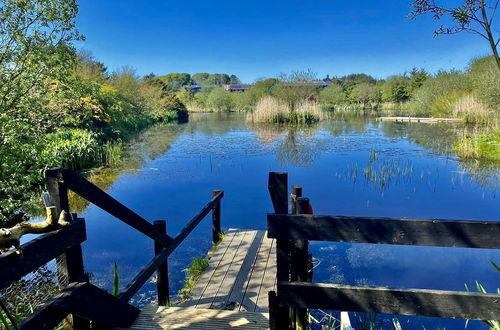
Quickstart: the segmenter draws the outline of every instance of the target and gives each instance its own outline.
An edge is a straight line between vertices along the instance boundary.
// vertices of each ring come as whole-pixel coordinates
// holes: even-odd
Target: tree
[[[165,84],[165,87],[166,91],[179,91],[183,85],[189,85],[191,82],[191,78],[190,74],[186,73],[172,73],[162,76],[158,78]]]
[[[409,78],[405,76],[390,76],[387,80],[382,87],[383,101],[400,103],[408,101],[410,97],[409,90]]]
[[[235,75],[234,74],[230,76],[230,82],[228,83],[233,84],[241,84],[241,82],[239,78]]]
[[[487,4],[485,0],[464,0],[462,5],[455,7],[446,7],[436,4],[434,0],[414,0],[410,5],[414,8],[409,15],[410,19],[421,15],[430,14],[436,19],[440,19],[445,16],[450,16],[454,24],[450,26],[441,25],[435,32],[435,36],[442,34],[455,34],[464,31],[476,34],[487,40],[490,46],[498,67],[500,70],[500,57],[497,49],[500,39],[494,36],[494,32],[500,32],[492,27],[493,20],[500,0],[489,0]]]
[[[322,104],[326,104],[337,105],[345,102],[346,100],[346,95],[343,89],[340,85],[336,84],[332,84],[322,90],[319,97]]]
[[[72,63],[74,58],[74,50],[70,45],[71,41],[82,38],[75,28],[75,20],[78,8],[75,0],[56,0],[52,1],[36,0],[31,1],[19,0],[0,0],[0,109],[11,110],[23,99],[35,94],[35,90],[39,93],[45,93],[48,89],[46,85],[47,79],[56,79],[60,68]]]

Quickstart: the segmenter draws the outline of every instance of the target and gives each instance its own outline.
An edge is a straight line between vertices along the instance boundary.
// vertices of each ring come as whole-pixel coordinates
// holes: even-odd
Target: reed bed
[[[453,117],[464,118],[465,122],[470,123],[493,124],[498,124],[498,116],[488,107],[482,103],[478,102],[473,94],[465,94],[457,99],[453,105],[452,109],[452,113]]]
[[[247,114],[247,121],[255,123],[271,123],[282,124],[286,123],[295,124],[309,124],[326,118],[325,114],[321,109],[317,102],[305,100],[297,103],[292,107],[287,103],[271,96],[264,96],[257,104],[254,111]]]

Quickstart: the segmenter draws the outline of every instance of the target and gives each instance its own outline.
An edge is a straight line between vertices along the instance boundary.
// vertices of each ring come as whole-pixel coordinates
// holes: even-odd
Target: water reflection
[[[209,198],[212,189],[224,189],[225,195],[222,205],[222,224],[226,228],[266,229],[265,214],[273,209],[267,191],[267,172],[272,171],[289,171],[290,184],[301,184],[318,214],[333,214],[342,215],[496,220],[500,211],[496,191],[500,169],[462,161],[452,154],[452,143],[468,128],[460,125],[438,125],[382,123],[366,118],[328,120],[306,127],[247,124],[241,114],[195,114],[190,117],[190,122],[182,126],[158,127],[146,132],[130,145],[130,158],[111,175],[96,176],[92,178],[115,197],[149,220],[167,219],[169,234],[175,235]],[[323,282],[462,290],[465,282],[470,283],[477,279],[493,292],[498,282],[496,275],[486,257],[500,262],[500,257],[497,251],[423,248],[418,249],[363,245],[313,243],[310,248],[319,265],[315,271],[315,280]],[[121,283],[126,284],[152,257],[152,243],[94,207],[89,207],[83,215],[88,221],[89,240],[85,244],[86,264],[97,282],[105,287],[110,288],[114,261],[119,264]],[[170,258],[171,286],[173,294],[181,287],[184,279],[182,271],[194,256],[205,254],[210,246],[210,223],[202,222],[200,226]],[[147,302],[155,286],[148,284],[142,292]]]

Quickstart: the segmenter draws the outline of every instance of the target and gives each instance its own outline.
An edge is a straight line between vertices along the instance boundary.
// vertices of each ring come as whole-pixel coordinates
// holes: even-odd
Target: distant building
[[[246,84],[227,84],[229,85],[224,85],[224,89],[230,92],[234,92],[238,91],[242,92],[252,87],[252,85]]]

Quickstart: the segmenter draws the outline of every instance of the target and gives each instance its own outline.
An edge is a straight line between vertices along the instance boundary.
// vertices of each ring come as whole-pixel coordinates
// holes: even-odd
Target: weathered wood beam
[[[357,217],[342,216],[296,215],[268,214],[268,237],[277,239],[308,240],[361,243],[408,245],[479,248],[492,249],[500,249],[500,221],[433,220]]]
[[[86,240],[85,220],[81,219],[76,219],[67,226],[63,228],[36,238],[22,245],[21,248],[23,255],[19,255],[13,250],[1,255],[0,258],[0,289],[5,287],[53,259],[64,253],[70,247],[80,244]]]
[[[135,320],[140,312],[137,308],[122,301],[103,290],[93,285],[86,282],[81,283],[76,282],[70,284],[48,304],[20,324],[20,329],[26,330],[30,329],[37,330],[52,329],[60,323],[69,313],[80,316],[110,327],[129,327]]]
[[[418,289],[393,289],[381,287],[360,287],[332,284],[301,282],[278,282],[279,298],[280,305],[297,308],[312,308],[403,315],[413,315],[452,318],[488,320],[500,320],[500,294],[487,294],[472,292],[464,292]]]

